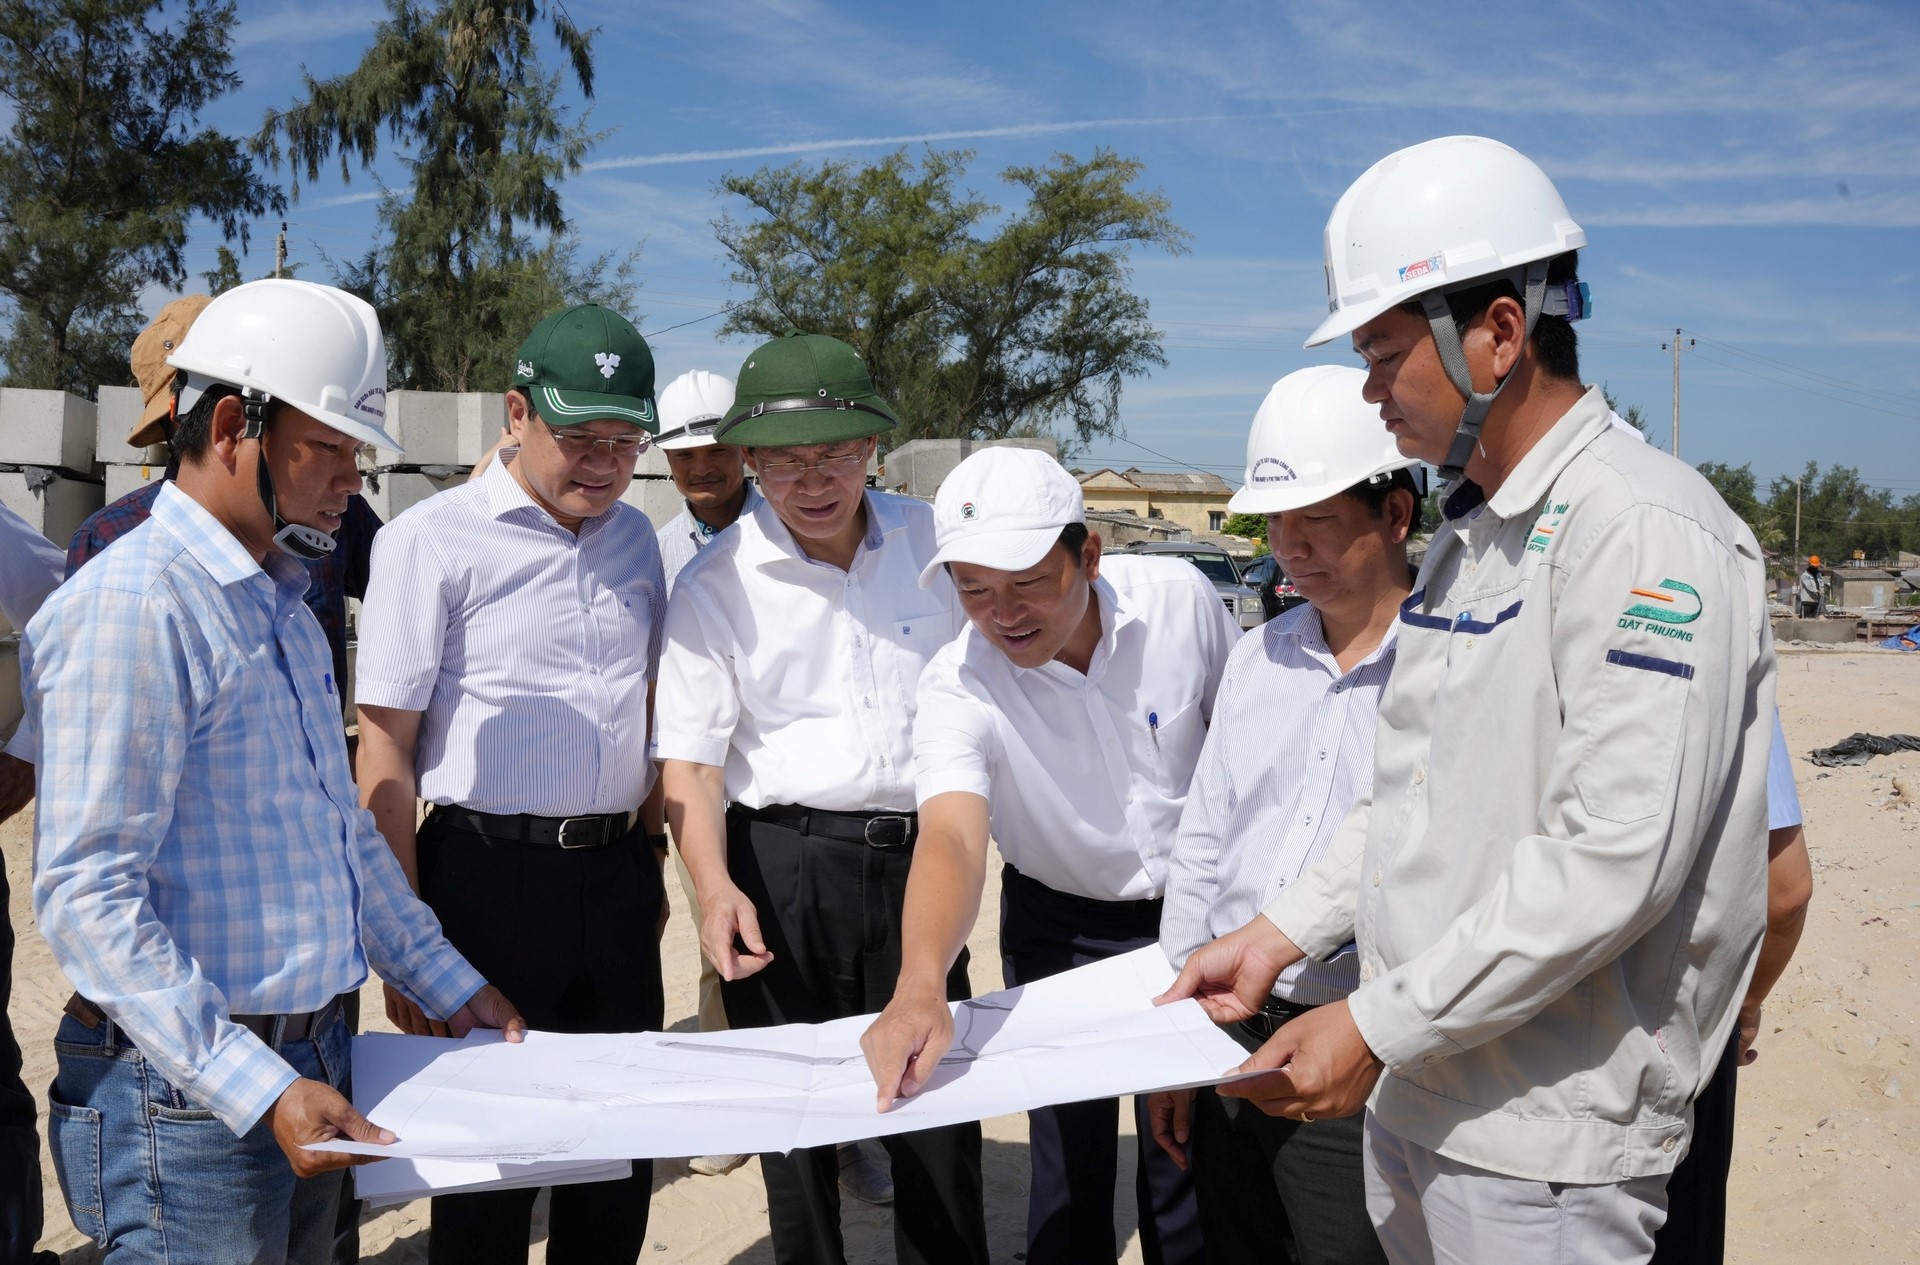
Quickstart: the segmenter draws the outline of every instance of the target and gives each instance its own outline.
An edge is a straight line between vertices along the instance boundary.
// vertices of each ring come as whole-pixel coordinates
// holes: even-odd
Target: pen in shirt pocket
[[[1150,711],[1147,716],[1147,724],[1151,737],[1156,748],[1158,747],[1158,734],[1159,724],[1157,712]]]
[[[330,696],[334,694],[334,684],[332,675],[328,673],[324,675],[326,693]]]

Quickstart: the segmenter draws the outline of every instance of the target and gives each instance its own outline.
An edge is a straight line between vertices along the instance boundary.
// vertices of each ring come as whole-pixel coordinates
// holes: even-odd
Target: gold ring
[[[1301,1113],[1300,1120],[1303,1123],[1312,1123],[1312,1117],[1304,1112]]]

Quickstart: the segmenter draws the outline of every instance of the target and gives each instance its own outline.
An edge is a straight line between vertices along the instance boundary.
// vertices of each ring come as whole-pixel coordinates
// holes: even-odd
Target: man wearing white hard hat
[[[390,1143],[345,1097],[350,1049],[339,998],[364,984],[370,967],[459,1034],[479,1025],[524,1030],[516,1010],[449,945],[356,799],[326,642],[303,598],[310,578],[301,561],[327,552],[358,479],[357,446],[398,447],[383,429],[386,359],[373,308],[341,290],[286,279],[241,285],[210,303],[175,351],[178,476],[160,490],[149,518],[55,592],[27,629],[21,653],[27,713],[39,736],[34,911],[56,959],[76,988],[56,1037],[58,1074],[50,1089],[49,1140],[72,1222],[118,1260],[325,1261],[349,1156],[302,1148],[337,1137]]]
[[[660,530],[660,543],[669,591],[680,569],[712,538],[752,509],[761,498],[746,476],[743,448],[716,442],[715,433],[734,401],[734,382],[720,374],[695,369],[677,377],[661,391],[658,400],[661,430],[657,445],[665,453],[672,480],[686,507]]]
[[[1573,321],[1590,310],[1575,264],[1587,238],[1540,167],[1501,143],[1453,136],[1396,152],[1362,175],[1335,206],[1325,234],[1330,314],[1309,345],[1347,336],[1367,365],[1366,395],[1406,454],[1441,464],[1451,489],[1417,584],[1401,609],[1395,668],[1381,703],[1373,787],[1321,861],[1240,930],[1193,953],[1170,996],[1198,992],[1217,1019],[1246,1018],[1287,965],[1358,942],[1360,984],[1350,997],[1295,1018],[1248,1062],[1251,1069],[1281,1069],[1247,1088],[1267,1110],[1301,1120],[1366,1112],[1369,1209],[1391,1261],[1530,1260],[1646,1262],[1665,1211],[1665,1178],[1688,1148],[1693,1103],[1726,1044],[1759,946],[1766,913],[1766,774],[1773,700],[1773,657],[1757,542],[1696,471],[1617,430],[1599,390],[1581,388]]]
[[[905,905],[901,972],[892,1000],[862,1040],[883,1108],[920,1090],[954,1039],[942,982],[977,919],[990,834],[1003,855],[1001,947],[1008,988],[1157,942],[1169,852],[1226,659],[1239,630],[1202,574],[1180,560],[1102,555],[1100,538],[1086,529],[1082,489],[1056,459],[1036,450],[994,446],[966,458],[943,482],[934,505],[938,550],[923,572],[923,585],[950,574],[971,624],[934,657],[921,677],[914,731],[915,789],[923,821]],[[1029,1112],[1032,1155],[1027,1260],[1077,1263],[1116,1260],[1113,1200],[1118,1102],[1108,1098]],[[1200,1227],[1188,1176],[1150,1141],[1142,1098],[1136,1188],[1145,1259],[1154,1263],[1202,1260]]]
[[[1171,858],[1160,942],[1175,967],[1202,944],[1238,929],[1324,855],[1353,804],[1371,790],[1376,714],[1394,659],[1398,609],[1412,588],[1406,548],[1423,488],[1416,459],[1402,455],[1360,393],[1365,375],[1358,368],[1323,366],[1297,371],[1275,385],[1259,408],[1249,436],[1244,481],[1229,509],[1266,516],[1272,551],[1307,601],[1241,638],[1231,655]],[[1156,1138],[1184,1165],[1191,1158],[1210,1262],[1228,1263],[1281,1255],[1306,1265],[1370,1265],[1384,1258],[1366,1210],[1359,1117],[1300,1121],[1265,1114],[1226,1087],[1154,1094],[1149,1109]],[[1346,997],[1359,982],[1358,956],[1348,945],[1326,962],[1302,961],[1286,969],[1255,1014],[1229,1030],[1254,1051],[1290,1019]]]

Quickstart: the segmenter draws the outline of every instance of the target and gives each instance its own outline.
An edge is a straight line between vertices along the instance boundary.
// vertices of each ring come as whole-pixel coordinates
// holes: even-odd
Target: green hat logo
[[[618,421],[640,426],[650,434],[658,431],[653,357],[643,338],[625,317],[598,305],[582,304],[543,319],[523,343],[516,358],[513,385],[527,389],[537,413],[551,426],[564,427],[594,421]]]
[[[717,442],[748,447],[778,447],[826,444],[883,433],[898,424],[898,417],[876,391],[865,362],[852,347],[832,336],[795,332],[762,345],[749,356],[738,375],[734,402],[715,435]]]

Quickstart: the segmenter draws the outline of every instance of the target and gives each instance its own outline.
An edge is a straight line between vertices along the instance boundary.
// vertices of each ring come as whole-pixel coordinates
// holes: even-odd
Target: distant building
[[[1149,473],[1131,467],[1123,471],[1104,468],[1089,473],[1075,472],[1081,483],[1088,511],[1130,512],[1147,520],[1167,520],[1198,536],[1221,533],[1230,512],[1227,507],[1233,489],[1217,474],[1194,472],[1172,473]]]

